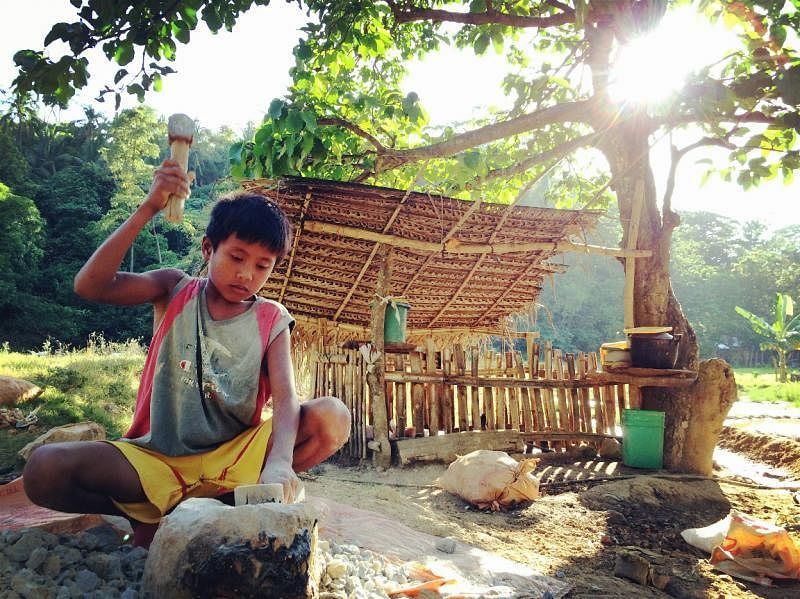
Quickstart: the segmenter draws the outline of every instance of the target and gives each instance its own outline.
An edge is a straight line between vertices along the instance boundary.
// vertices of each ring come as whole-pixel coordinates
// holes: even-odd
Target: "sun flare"
[[[726,48],[730,47],[733,34],[722,27],[714,27],[687,8],[667,14],[657,29],[618,47],[613,60],[609,89],[612,99],[618,102],[627,102],[652,104],[663,100],[680,88],[689,73],[713,62],[723,56]]]

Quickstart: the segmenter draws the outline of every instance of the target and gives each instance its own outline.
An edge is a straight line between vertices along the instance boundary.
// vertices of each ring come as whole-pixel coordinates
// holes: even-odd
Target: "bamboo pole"
[[[458,429],[462,432],[467,431],[469,427],[469,423],[467,411],[467,387],[464,385],[457,385],[458,411]],[[463,377],[466,373],[466,358],[464,348],[459,344],[454,345],[454,356],[456,363],[456,368],[458,376]]]
[[[414,427],[416,436],[423,436],[425,427],[424,408],[425,392],[423,384],[417,383],[413,383],[411,387],[412,417],[412,426]],[[418,352],[412,352],[409,357],[411,372],[422,373],[422,355]]]
[[[581,432],[593,432],[591,411],[589,398],[588,389],[580,387],[578,391],[581,405]],[[578,377],[582,382],[585,378],[586,370],[586,361],[584,352],[580,352],[578,355]]]
[[[477,385],[470,386],[471,418],[471,428],[475,431],[481,430],[481,414],[479,400],[479,389]],[[479,350],[478,346],[472,346],[470,355],[471,373],[472,378],[477,380],[479,369]]]
[[[605,406],[601,392],[600,385],[592,387],[594,401],[596,418],[596,432],[601,433],[606,429],[606,423]],[[597,363],[597,355],[594,351],[588,354],[589,365],[586,373],[593,373],[598,370]]]
[[[571,430],[570,421],[569,406],[567,400],[566,389],[562,387],[557,388],[558,400],[559,424],[559,429],[564,430]],[[560,348],[553,351],[553,359],[555,374],[555,378],[560,381],[564,379],[564,371],[562,359],[562,354]]]
[[[580,422],[580,400],[577,390],[568,387],[567,392],[570,404],[571,422],[571,430],[577,431],[581,431]],[[573,353],[566,353],[567,375],[568,380],[573,381],[576,379],[575,357]]]
[[[534,430],[534,421],[531,398],[529,389],[525,387],[519,388],[522,414],[522,425],[525,431],[528,432]],[[519,354],[517,354],[516,366],[517,368],[517,375],[519,379],[525,379],[525,371],[523,363]]]
[[[452,433],[454,428],[454,417],[453,384],[444,384],[444,390],[442,412],[445,433]],[[452,371],[451,350],[448,348],[442,348],[442,366],[445,377],[451,376]]]
[[[543,392],[544,407],[547,415],[547,427],[554,430],[559,430],[559,424],[557,421],[553,392],[551,387],[544,387]],[[544,348],[544,368],[545,370],[544,375],[546,380],[552,380],[552,345],[550,341],[546,341]]]

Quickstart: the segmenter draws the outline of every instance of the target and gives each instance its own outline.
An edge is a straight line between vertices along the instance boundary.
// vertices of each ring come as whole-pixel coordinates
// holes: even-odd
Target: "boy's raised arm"
[[[140,231],[166,204],[170,194],[189,196],[189,178],[175,161],[167,160],[156,170],[151,188],[146,199],[127,220],[118,227],[100,246],[85,263],[74,279],[74,291],[85,299],[109,304],[130,305],[156,301],[166,295],[182,275],[180,271],[173,269],[161,269],[140,274],[119,272],[121,263]]]

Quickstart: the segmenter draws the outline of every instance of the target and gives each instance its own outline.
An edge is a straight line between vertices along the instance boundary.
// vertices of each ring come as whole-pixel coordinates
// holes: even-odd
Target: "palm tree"
[[[734,307],[737,313],[748,320],[753,330],[759,335],[768,339],[760,344],[760,350],[765,351],[775,351],[778,355],[778,381],[784,384],[787,380],[787,357],[790,352],[800,348],[800,314],[792,318],[794,311],[794,302],[788,294],[776,293],[775,303],[773,308],[774,322],[770,324],[764,319],[738,306]]]

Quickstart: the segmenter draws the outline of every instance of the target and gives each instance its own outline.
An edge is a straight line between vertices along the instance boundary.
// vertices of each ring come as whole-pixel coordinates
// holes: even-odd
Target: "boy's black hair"
[[[280,258],[286,257],[290,249],[292,232],[290,223],[282,209],[270,198],[254,192],[240,191],[222,197],[213,208],[206,231],[206,235],[215,250],[222,241],[234,234],[241,240],[251,243],[261,243]]]

